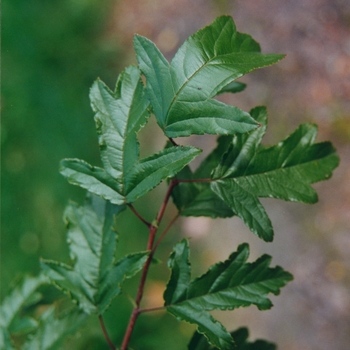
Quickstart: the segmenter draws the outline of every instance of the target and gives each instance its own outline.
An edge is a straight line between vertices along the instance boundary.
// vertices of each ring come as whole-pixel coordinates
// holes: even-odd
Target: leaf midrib
[[[210,62],[217,58],[218,57],[223,57],[227,55],[232,55],[232,53],[229,54],[217,55],[214,56],[210,59],[203,65],[196,70],[181,86],[175,94],[169,106],[165,119],[167,125],[168,117],[174,104],[177,99],[177,98],[181,92],[187,85],[194,76],[201,70],[205,67],[210,64]],[[204,100],[205,101],[210,99],[213,97],[209,97]],[[171,84],[174,91],[174,89],[173,82],[171,82]],[[170,63],[169,68],[169,69],[173,67],[172,66]],[[236,80],[238,78],[237,76]]]
[[[176,307],[177,305],[186,304],[184,303],[195,301],[199,299],[204,298],[207,296],[211,296],[212,295],[221,293],[226,291],[235,289],[236,288],[246,288],[254,284],[265,284],[269,282],[269,281],[273,281],[279,278],[281,278],[284,276],[279,276],[281,277],[267,279],[262,281],[248,283],[246,284],[237,285],[232,287],[228,287],[216,292],[204,294],[199,296],[197,296],[176,302],[171,304],[165,305],[166,308],[171,307]],[[263,294],[263,296],[262,297],[268,300],[267,295],[270,292]],[[217,308],[214,307],[212,308],[204,309],[208,311],[209,311]],[[283,285],[278,287],[279,290],[285,283],[283,280]],[[235,299],[238,300],[245,300],[243,299]],[[274,293],[271,290],[270,293]],[[255,293],[254,293],[254,295],[259,295]],[[250,303],[255,305],[253,302]]]
[[[121,136],[122,140],[123,140],[121,149],[122,153],[122,165],[121,170],[120,172],[123,174],[121,178],[120,187],[120,194],[124,196],[125,182],[124,168],[125,160],[125,150],[129,132],[130,134],[129,128],[129,124],[131,109],[135,96],[138,82],[135,88],[134,88],[132,96],[130,100],[131,100],[130,106],[128,106],[128,112],[126,117],[127,123],[126,121],[125,127]],[[112,91],[106,86],[108,94],[116,101],[117,101],[121,100],[121,97],[116,99]],[[97,108],[101,114],[103,114],[107,116],[111,121],[115,129],[117,130],[117,129],[114,124],[113,119],[110,113],[107,114],[107,115]],[[103,99],[103,102],[107,111],[109,111],[109,107],[108,109],[107,106],[105,99]],[[137,152],[139,155],[139,147],[137,142],[136,147],[138,148]],[[113,167],[113,169],[119,171],[119,170]],[[137,165],[140,162],[136,162]]]

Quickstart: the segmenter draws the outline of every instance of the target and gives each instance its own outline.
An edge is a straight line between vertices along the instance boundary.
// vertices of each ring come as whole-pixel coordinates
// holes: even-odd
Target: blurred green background
[[[268,142],[277,142],[302,122],[316,122],[320,129],[320,140],[330,139],[336,146],[343,162],[330,181],[316,186],[320,194],[320,203],[312,207],[266,202],[277,234],[274,243],[267,246],[251,237],[237,221],[210,221],[203,219],[181,221],[175,229],[181,228],[182,235],[193,237],[193,259],[198,258],[193,270],[203,272],[208,265],[226,257],[243,240],[248,240],[257,255],[267,252],[276,257],[274,261],[293,273],[296,279],[275,302],[276,307],[268,313],[258,313],[248,308],[221,319],[231,329],[251,324],[253,337],[263,337],[278,342],[283,350],[345,349],[350,340],[350,276],[350,191],[349,186],[350,166],[350,59],[350,3],[339,0],[297,1],[279,0],[265,1],[191,0],[99,0],[4,0],[2,4],[1,155],[1,299],[22,273],[38,274],[40,257],[68,262],[68,250],[65,240],[65,230],[61,217],[68,198],[82,203],[85,192],[68,184],[58,172],[58,164],[61,158],[77,157],[96,165],[100,163],[93,119],[88,97],[90,86],[98,76],[112,88],[120,71],[135,60],[132,48],[132,35],[138,33],[153,39],[169,60],[183,40],[222,13],[234,16],[239,31],[247,32],[260,42],[264,52],[288,53],[287,58],[278,65],[247,76],[248,90],[237,96],[225,97],[227,102],[248,110],[257,104],[267,104],[270,114]],[[132,340],[134,349],[183,349],[193,330],[192,326],[179,324],[171,317],[161,313],[141,317]],[[119,254],[144,249],[147,238],[142,225],[128,212],[124,212],[118,222],[119,231],[127,233],[127,239],[120,238]],[[126,295],[119,298],[106,315],[106,323],[115,343],[119,343],[129,316],[131,305]],[[65,349],[107,349],[97,322],[92,319],[86,327],[66,345]],[[159,305],[167,271],[165,263],[152,271],[146,301],[150,305]],[[160,202],[161,188],[136,204],[138,208],[150,221],[155,213],[147,202]],[[146,147],[145,153],[160,149],[165,141],[151,134],[141,134],[141,144]],[[172,236],[165,241],[165,250],[158,257],[165,261],[172,245],[180,236]],[[203,139],[194,137],[191,141],[204,148],[209,146]],[[132,296],[137,279],[127,282]],[[172,217],[170,207],[167,216]]]

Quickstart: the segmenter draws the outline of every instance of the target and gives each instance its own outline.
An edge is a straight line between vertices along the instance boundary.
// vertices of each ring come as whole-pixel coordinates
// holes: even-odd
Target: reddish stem
[[[174,146],[178,146],[178,144],[171,138],[169,138],[169,140]]]
[[[109,346],[112,350],[114,350],[116,349],[114,345],[109,337],[109,336],[106,329],[102,316],[103,315],[98,315],[101,328],[103,332],[105,338]]]
[[[137,217],[149,228],[151,227],[151,223],[150,223],[143,218],[137,211],[133,206],[132,204],[128,204],[128,206]]]
[[[132,313],[125,335],[121,346],[121,350],[127,350],[128,344],[130,340],[134,327],[136,321],[141,311],[140,306],[144,290],[146,280],[150,265],[152,261],[155,250],[153,247],[155,236],[157,232],[160,223],[163,217],[173,188],[178,184],[177,180],[171,180],[170,184],[162,204],[157,215],[156,220],[154,224],[150,224],[149,229],[149,238],[147,248],[150,252],[147,260],[143,268],[140,282],[135,302],[135,306]],[[160,244],[158,243],[155,248]]]
[[[179,212],[172,220],[162,233],[156,242],[153,248],[153,252],[155,251],[160,243],[168,232],[169,230],[173,225],[178,218],[179,218],[180,214]]]

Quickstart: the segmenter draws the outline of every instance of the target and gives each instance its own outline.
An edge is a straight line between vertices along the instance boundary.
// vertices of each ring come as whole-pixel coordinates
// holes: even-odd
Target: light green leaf
[[[264,340],[257,340],[252,343],[248,341],[249,332],[247,328],[242,328],[230,333],[235,342],[234,350],[276,350],[277,348],[275,344],[268,342]],[[188,350],[214,350],[215,348],[210,345],[202,334],[195,332],[188,346]]]
[[[28,303],[36,293],[36,291],[40,286],[49,282],[48,278],[45,275],[41,274],[33,278],[29,276],[24,277],[4,299],[0,308],[0,326],[7,328],[11,327],[11,324],[21,310],[24,306],[28,306]],[[37,301],[37,298],[34,299]]]
[[[56,315],[55,308],[51,307],[42,314],[40,318],[40,323],[38,329],[30,339],[23,345],[22,350],[58,350],[68,335],[73,334],[77,329],[83,325],[87,318],[87,315],[79,311],[72,311],[59,319]]]
[[[71,257],[74,261],[74,267],[52,261],[42,260],[42,267],[45,274],[61,289],[66,293],[87,313],[104,313],[114,298],[121,293],[121,285],[124,280],[133,276],[141,270],[148,256],[148,251],[129,255],[115,263],[114,256],[117,244],[117,236],[112,227],[113,223],[113,213],[123,210],[124,206],[113,206],[107,202],[104,216],[98,214],[88,199],[84,207],[79,207],[73,203],[68,206],[64,215],[68,230],[68,239]]]
[[[216,310],[230,310],[244,306],[255,305],[262,310],[271,308],[272,304],[267,297],[268,293],[279,294],[281,288],[292,279],[292,275],[279,267],[269,268],[271,257],[265,254],[253,263],[246,263],[249,253],[249,247],[246,243],[239,246],[237,252],[232,253],[228,259],[209,268],[208,272],[200,277],[189,282],[190,265],[188,261],[188,242],[184,240],[175,247],[170,259],[169,266],[174,268],[167,289],[164,294],[166,308],[172,314],[179,319],[198,325],[198,332],[203,333],[210,343],[221,349],[233,349],[233,340],[224,327],[211,317],[206,311]]]
[[[139,147],[136,136],[138,131],[145,125],[149,116],[149,102],[145,95],[144,87],[140,78],[140,70],[136,67],[130,66],[119,76],[115,91],[111,91],[102,81],[97,80],[92,87],[90,95],[92,107],[95,113],[96,130],[99,136],[99,143],[103,168],[95,167],[83,161],[75,159],[66,159],[61,162],[61,174],[67,178],[70,183],[80,186],[95,194],[99,195],[115,204],[131,203],[152,189],[165,179],[174,175],[195,158],[202,151],[191,146],[183,147],[172,147],[139,161]]]
[[[250,115],[235,107],[227,105],[212,99],[216,94],[234,89],[230,85],[234,80],[255,69],[264,67],[277,62],[285,56],[273,54],[267,55],[261,54],[259,44],[248,35],[237,32],[232,17],[224,16],[218,18],[210,25],[200,30],[185,41],[169,64],[161,53],[151,41],[143,37],[136,35],[134,41],[134,45],[140,68],[147,80],[147,91],[158,123],[168,137],[188,136],[192,134],[225,134],[244,133],[255,129],[257,125]]]

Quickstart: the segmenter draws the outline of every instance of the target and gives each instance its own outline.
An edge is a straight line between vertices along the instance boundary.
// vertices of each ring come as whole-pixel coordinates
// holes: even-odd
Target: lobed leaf
[[[250,115],[235,107],[211,99],[218,94],[229,91],[234,92],[243,89],[243,85],[230,85],[234,80],[255,69],[264,67],[277,62],[285,56],[273,54],[267,55],[260,53],[260,45],[248,35],[238,33],[231,17],[221,16],[210,25],[200,30],[187,39],[179,49],[170,64],[151,41],[141,36],[135,35],[134,46],[140,68],[147,80],[147,91],[158,123],[168,137],[188,136],[192,134],[225,134],[244,133],[255,129],[258,125]]]
[[[116,296],[121,293],[121,285],[124,280],[132,277],[141,270],[148,256],[148,252],[142,252],[128,255],[115,263],[114,258],[117,242],[117,235],[112,228],[113,222],[113,214],[123,210],[125,206],[113,206],[109,203],[105,203],[106,207],[104,216],[99,215],[88,198],[84,207],[79,207],[73,203],[68,206],[64,215],[68,230],[68,240],[71,258],[75,261],[73,266],[46,260],[42,260],[42,268],[45,274],[61,289],[66,293],[87,313],[94,313],[103,314]]]
[[[131,66],[120,74],[115,91],[111,91],[102,81],[97,80],[91,88],[90,96],[92,107],[95,113],[95,119],[103,168],[93,166],[83,161],[76,159],[66,159],[62,161],[60,170],[61,174],[67,178],[70,183],[77,185],[114,203],[119,205],[132,202],[152,189],[165,179],[174,175],[195,158],[202,151],[191,146],[181,147],[172,147],[139,161],[139,146],[136,135],[139,130],[145,125],[149,116],[149,102],[145,94],[144,87],[140,78],[140,72],[137,67]]]
[[[266,130],[267,115],[265,107],[257,107],[249,113],[263,126],[247,134],[241,135],[235,134],[225,151],[221,153],[221,160],[212,173],[213,181],[210,186],[213,192],[217,194],[231,209],[236,215],[240,217],[253,232],[266,241],[273,241],[273,231],[271,223],[263,207],[257,197],[272,197],[290,201],[296,201],[308,203],[313,203],[317,201],[317,194],[311,186],[312,183],[330,178],[333,170],[338,166],[339,159],[333,146],[328,142],[313,144],[317,134],[316,126],[309,124],[302,125],[286,139],[275,146],[265,148],[260,145],[261,140]]]
[[[264,255],[253,263],[246,263],[249,253],[249,247],[246,243],[239,246],[237,252],[232,253],[226,261],[213,265],[203,276],[190,281],[190,266],[188,258],[189,254],[188,242],[184,240],[176,245],[169,260],[169,265],[172,269],[172,273],[164,295],[165,305],[168,311],[179,319],[198,325],[198,332],[204,334],[210,343],[221,349],[232,349],[233,345],[232,338],[222,325],[206,312],[217,309],[222,310],[231,310],[235,308],[255,305],[262,310],[271,308],[272,304],[267,297],[268,293],[279,294],[281,288],[292,279],[292,275],[279,267],[269,268],[271,256]]]

